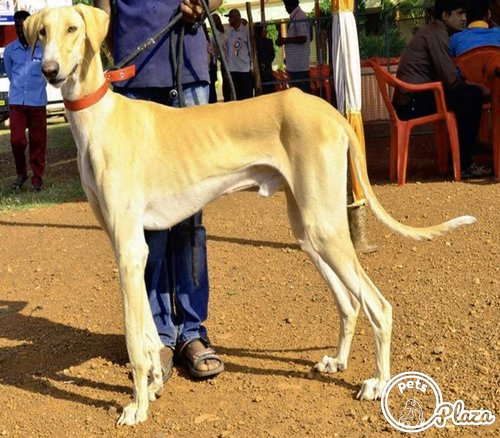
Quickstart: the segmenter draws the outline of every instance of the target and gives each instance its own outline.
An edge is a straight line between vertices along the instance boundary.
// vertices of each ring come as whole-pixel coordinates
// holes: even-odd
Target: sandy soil
[[[211,298],[208,326],[213,342],[226,363],[226,371],[213,381],[192,382],[182,369],[176,369],[161,399],[151,404],[147,423],[131,428],[115,427],[116,417],[132,395],[125,347],[117,271],[110,246],[84,201],[36,210],[0,215],[0,435],[22,437],[319,437],[371,437],[400,435],[383,418],[379,402],[359,402],[354,398],[362,380],[371,377],[374,369],[374,336],[365,316],[359,318],[348,370],[340,374],[322,375],[311,373],[311,368],[324,354],[335,355],[339,321],[336,310],[323,280],[295,243],[287,224],[283,192],[269,199],[259,199],[253,191],[222,198],[204,210],[208,234]],[[378,252],[360,256],[361,263],[393,307],[392,372],[419,371],[434,377],[448,402],[462,399],[468,409],[500,410],[499,390],[500,186],[489,180],[458,184],[441,180],[412,181],[403,187],[387,184],[384,177],[376,178],[377,164],[373,163],[375,190],[381,201],[396,218],[411,225],[433,224],[465,213],[478,217],[478,223],[431,242],[416,242],[394,235],[369,215],[368,226],[370,241],[378,246]],[[450,425],[443,430],[432,429],[424,436],[500,436],[498,423],[492,426],[460,427]],[[388,157],[385,145],[377,155],[383,161]],[[74,163],[69,163],[67,172],[74,172]]]

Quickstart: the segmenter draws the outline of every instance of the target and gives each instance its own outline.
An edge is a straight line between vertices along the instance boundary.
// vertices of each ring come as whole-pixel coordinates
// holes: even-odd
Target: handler
[[[203,324],[208,314],[209,288],[206,247],[206,231],[202,224],[202,215],[200,211],[194,217],[194,240],[192,235],[191,218],[166,231],[144,231],[149,250],[145,274],[145,282],[152,313],[161,339],[165,346],[160,353],[164,382],[171,376],[175,352],[180,362],[193,378],[206,378],[216,376],[224,370],[223,361],[210,346],[207,331]],[[203,12],[200,0],[124,0],[116,0],[111,8],[110,0],[96,0],[95,5],[111,14],[109,42],[115,61],[119,62],[128,56],[149,37],[155,34],[166,25],[180,6],[184,21],[188,25],[202,18]],[[137,74],[134,78],[117,84],[114,90],[130,98],[152,101],[169,106],[179,106],[179,101],[175,92],[173,66],[170,49],[171,35],[170,31],[153,46],[141,54],[135,61]],[[185,32],[184,49],[184,61],[181,81],[187,106],[207,104],[209,96],[209,76],[206,39],[201,27],[195,28],[189,26]],[[211,11],[219,7],[221,0],[209,0],[208,4]]]

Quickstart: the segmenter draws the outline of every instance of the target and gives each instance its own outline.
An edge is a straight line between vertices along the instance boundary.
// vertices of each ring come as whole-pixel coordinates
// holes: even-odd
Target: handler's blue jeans
[[[150,305],[157,330],[164,345],[174,348],[179,343],[183,343],[193,339],[200,338],[208,342],[207,330],[202,323],[207,319],[208,309],[209,287],[207,266],[206,231],[202,224],[202,215],[201,211],[194,215],[194,240],[191,225],[191,218],[185,220],[168,230],[162,231],[145,231],[145,237],[149,250],[145,273],[145,281]],[[115,87],[115,91],[134,99],[148,100],[171,106],[179,106],[178,100],[170,97],[170,88],[129,88]],[[184,87],[184,96],[187,106],[208,104],[209,86],[205,82]],[[196,252],[196,284],[193,280],[193,247]]]

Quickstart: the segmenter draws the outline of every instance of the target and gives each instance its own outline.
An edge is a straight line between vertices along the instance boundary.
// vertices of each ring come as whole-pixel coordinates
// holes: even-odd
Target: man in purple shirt
[[[483,98],[483,91],[479,86],[467,84],[458,72],[450,52],[449,39],[451,35],[463,29],[466,21],[465,0],[436,0],[432,22],[420,30],[409,43],[401,55],[398,67],[397,77],[405,82],[416,84],[441,81],[444,88],[447,108],[455,113],[459,137],[462,179],[483,176],[489,174],[491,170],[478,166],[473,162],[473,158],[482,110]],[[396,88],[393,100],[400,119],[405,120],[431,114],[436,111],[433,92],[409,93]]]
[[[206,231],[202,224],[202,216],[200,212],[168,230],[160,231],[144,230],[149,252],[146,267],[145,280],[150,306],[157,329],[164,346],[160,353],[164,382],[171,376],[174,352],[192,377],[201,379],[215,376],[224,370],[224,363],[211,347],[206,328],[202,324],[207,319],[209,291],[206,246]],[[138,46],[165,26],[180,6],[186,24],[200,20],[203,14],[199,0],[129,0],[116,0],[111,8],[111,0],[96,0],[94,4],[111,14],[111,41],[115,62],[119,62],[133,52]],[[173,54],[170,50],[171,38],[177,38],[177,34],[169,32],[135,59],[136,77],[117,84],[115,90],[130,98],[147,100],[171,106],[179,106],[172,60]],[[184,64],[182,68],[181,82],[187,106],[208,104],[210,78],[208,69],[206,39],[201,26],[197,28],[187,25],[184,42]],[[222,0],[209,0],[210,11],[216,9]]]
[[[41,46],[37,44],[33,53],[23,34],[23,23],[30,14],[26,11],[17,11],[14,15],[15,29],[18,38],[6,47],[4,53],[4,65],[9,81],[9,109],[11,138],[10,139],[15,162],[17,176],[11,187],[12,193],[19,193],[23,185],[28,179],[26,158],[25,153],[28,143],[26,136],[26,129],[29,129],[29,161],[33,174],[31,182],[33,191],[38,192],[42,190],[45,165],[47,136],[46,113],[47,98],[46,89],[46,82],[41,72],[41,62],[43,54]]]

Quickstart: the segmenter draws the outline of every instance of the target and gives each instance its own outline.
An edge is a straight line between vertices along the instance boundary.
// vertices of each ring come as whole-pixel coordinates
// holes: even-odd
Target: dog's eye
[[[39,35],[42,36],[46,36],[46,32],[44,28],[41,28],[39,31]]]
[[[76,31],[77,29],[78,28],[74,26],[70,26],[68,29],[68,33],[72,33]]]

